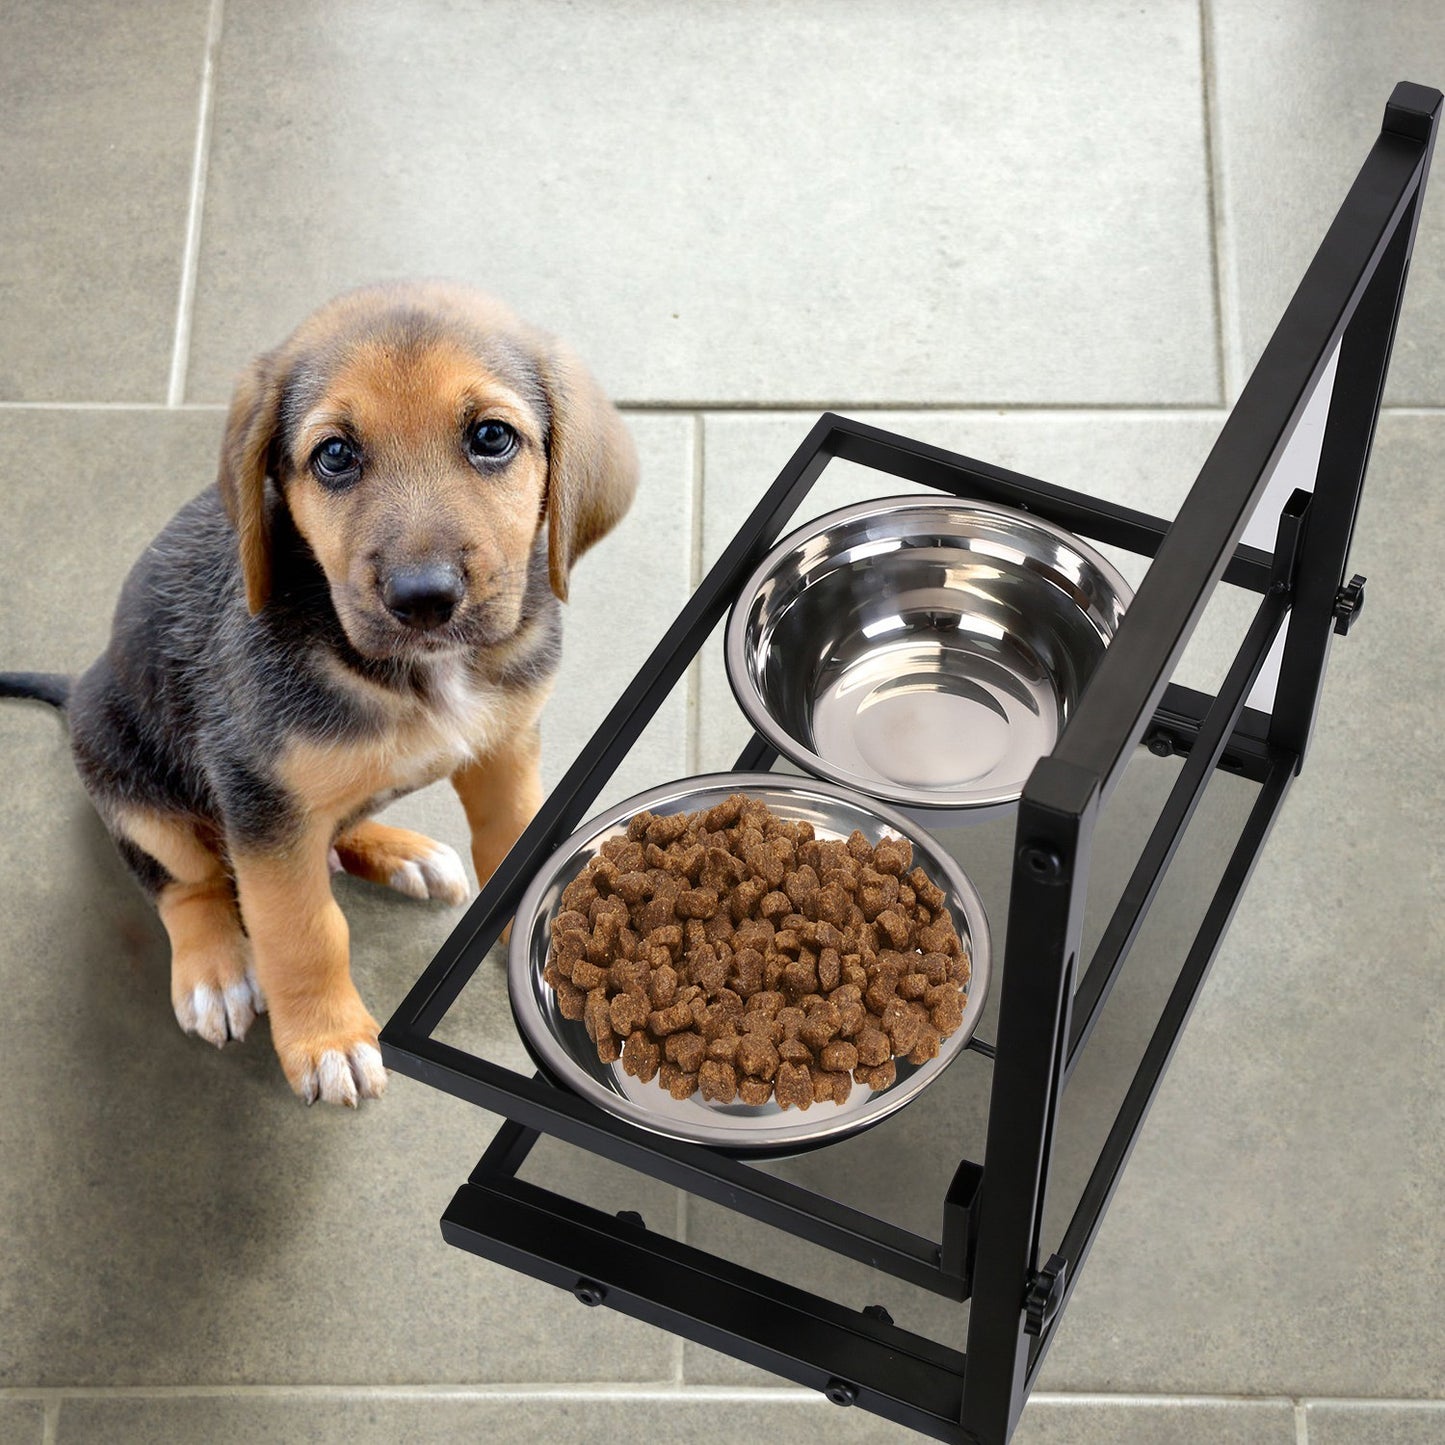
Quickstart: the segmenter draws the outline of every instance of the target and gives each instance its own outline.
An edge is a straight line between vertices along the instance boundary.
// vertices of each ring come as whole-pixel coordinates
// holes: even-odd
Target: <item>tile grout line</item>
[[[1231,408],[1242,385],[1242,344],[1239,334],[1239,305],[1233,278],[1224,169],[1224,153],[1214,38],[1215,31],[1212,0],[1199,0],[1204,118],[1209,177],[1209,215],[1217,313],[1217,335],[1223,405]]]
[[[693,433],[691,493],[691,524],[688,599],[695,593],[702,579],[704,540],[704,475],[705,453],[704,420],[701,414],[695,412],[692,417]],[[696,775],[700,768],[701,742],[701,657],[697,656],[688,666],[686,695],[687,725],[685,759],[688,775]]]
[[[721,1403],[824,1402],[819,1392],[795,1385],[764,1386],[699,1384],[684,1388],[666,1380],[612,1385],[579,1383],[374,1385],[364,1384],[49,1386],[0,1388],[0,1400],[32,1401],[43,1405],[48,1428],[67,1400],[271,1399],[356,1397],[374,1400],[414,1401],[432,1399],[494,1401],[546,1400],[633,1401],[670,1402],[689,1398]],[[1298,1445],[1307,1445],[1307,1411],[1310,1405],[1445,1412],[1445,1399],[1259,1395],[1212,1393],[1199,1394],[1077,1391],[1039,1391],[1030,1396],[1030,1403],[1122,1408],[1290,1405],[1297,1423]]]
[[[44,1401],[42,1436],[41,1445],[56,1445],[58,1438],[59,1419],[61,1408],[61,1399],[56,1399]]]
[[[1227,405],[1231,386],[1224,331],[1224,305],[1221,276],[1221,241],[1219,231],[1219,201],[1212,101],[1212,59],[1210,14],[1208,0],[1198,0],[1201,83],[1201,120],[1204,149],[1206,192],[1206,222],[1209,233],[1212,289],[1214,305],[1215,357],[1218,370],[1220,402]]]
[[[1102,419],[1200,421],[1222,419],[1229,409],[1223,405],[1166,407],[1133,406],[1125,403],[1115,406],[1048,405],[1034,404],[1006,408],[965,405],[870,404],[851,408],[860,412],[890,411],[900,415],[928,415],[993,416],[1003,421],[1036,420],[1076,420],[1097,421]],[[228,408],[225,402],[183,402],[175,406],[154,402],[106,401],[44,401],[0,400],[0,413],[33,411],[118,412],[172,412],[224,414]],[[618,410],[627,417],[669,416],[686,409],[693,418],[704,422],[708,415],[733,416],[743,410],[715,402],[701,409],[618,402]],[[1445,404],[1386,404],[1380,409],[1385,415],[1431,417],[1445,414]],[[814,408],[758,406],[747,411],[756,420],[789,416]]]
[[[676,1208],[675,1225],[676,1243],[686,1244],[686,1236],[688,1195],[685,1190],[676,1187]],[[680,1390],[685,1387],[685,1355],[686,1341],[682,1335],[676,1335],[673,1341],[673,1362],[674,1368],[673,1383]]]
[[[1294,1445],[1308,1445],[1308,1427],[1305,1403],[1302,1399],[1294,1401],[1294,1417],[1296,1440]]]
[[[214,103],[214,81],[221,35],[224,0],[211,0],[209,12],[198,111],[197,131],[191,178],[186,232],[178,297],[174,341],[167,390],[167,408],[178,408],[184,401],[190,352],[204,198],[209,161]]]

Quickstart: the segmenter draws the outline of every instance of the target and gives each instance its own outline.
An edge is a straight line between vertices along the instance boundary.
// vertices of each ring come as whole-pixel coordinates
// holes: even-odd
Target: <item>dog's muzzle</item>
[[[448,623],[466,594],[463,579],[454,567],[443,564],[431,564],[418,567],[398,568],[387,577],[381,589],[382,600],[390,613],[405,626],[419,632],[431,631]]]

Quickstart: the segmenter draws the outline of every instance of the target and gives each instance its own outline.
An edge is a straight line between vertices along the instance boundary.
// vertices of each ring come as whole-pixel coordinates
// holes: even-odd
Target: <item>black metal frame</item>
[[[1360,609],[1363,582],[1344,585],[1344,572],[1440,110],[1440,91],[1402,83],[1389,99],[1380,135],[1173,524],[830,414],[819,420],[381,1034],[386,1065],[507,1117],[492,1144],[442,1216],[449,1242],[748,1361],[942,1440],[1001,1445],[1010,1437],[1179,1036],[1288,789],[1308,750],[1332,630],[1344,631]],[[949,493],[1021,506],[1087,537],[1155,558],[1109,651],[1052,753],[1035,767],[1019,807],[997,1042],[976,1045],[994,1067],[984,1166],[963,1160],[946,1195],[942,1239],[928,1240],[713,1151],[647,1133],[562,1090],[433,1039],[433,1032],[504,928],[535,871],[576,826],[833,456]],[[1040,1264],[1041,1229],[1058,1103],[1199,801],[1219,766],[1258,782],[1256,799],[1057,1254]],[[955,1300],[972,1299],[966,1354],[898,1328],[879,1310],[854,1311],[648,1231],[636,1216],[610,1216],[517,1179],[516,1171],[543,1131]],[[1139,742],[1188,756],[1090,964],[1078,963],[1091,838],[1097,816]],[[1283,510],[1273,554],[1237,544],[1337,343],[1340,351],[1314,492],[1296,492]],[[1190,635],[1220,580],[1262,594],[1257,614],[1216,698],[1168,683]],[[1244,705],[1270,644],[1289,617],[1276,703],[1267,715]],[[756,734],[737,765],[766,767],[776,755]]]

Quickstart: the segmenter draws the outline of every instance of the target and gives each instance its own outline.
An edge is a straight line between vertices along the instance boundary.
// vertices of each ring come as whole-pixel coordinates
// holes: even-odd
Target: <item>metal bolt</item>
[[[631,1210],[618,1211],[616,1216],[619,1221],[634,1225],[640,1228],[645,1228],[645,1220],[639,1212]]]
[[[849,1407],[856,1404],[859,1392],[857,1387],[847,1382],[835,1378],[829,1382],[824,1391],[826,1398],[832,1403],[841,1407]]]
[[[1053,849],[1043,845],[1027,844],[1021,850],[1020,857],[1026,869],[1037,879],[1047,882],[1058,882],[1064,875],[1064,863],[1060,855]]]
[[[877,1304],[865,1306],[862,1311],[863,1315],[890,1325],[894,1323],[893,1317],[884,1306]]]
[[[1146,740],[1146,745],[1149,751],[1156,757],[1165,758],[1173,757],[1174,751],[1173,741],[1168,734],[1162,731],[1155,731]]]
[[[578,1281],[573,1291],[575,1297],[585,1306],[592,1307],[601,1305],[607,1296],[605,1286],[583,1279]]]

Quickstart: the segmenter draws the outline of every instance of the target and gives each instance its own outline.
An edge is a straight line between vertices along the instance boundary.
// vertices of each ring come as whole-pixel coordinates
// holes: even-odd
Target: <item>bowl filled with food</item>
[[[548,1076],[628,1121],[665,1135],[749,1155],[796,1152],[867,1128],[916,1098],[966,1045],[981,1015],[990,977],[990,936],[981,898],[953,858],[905,816],[824,781],[763,773],[730,773],[683,780],[638,795],[590,820],[541,867],[518,906],[509,943],[508,980],[513,1010],[528,1051]]]
[[[1104,556],[1059,526],[1013,508],[949,498],[905,496],[874,500],[817,517],[779,542],[744,583],[729,617],[724,646],[729,683],[746,717],[785,756],[808,772],[926,816],[1003,808],[1016,802],[1035,762],[1049,752],[1115,632],[1133,592]]]

